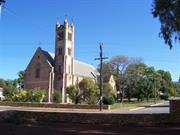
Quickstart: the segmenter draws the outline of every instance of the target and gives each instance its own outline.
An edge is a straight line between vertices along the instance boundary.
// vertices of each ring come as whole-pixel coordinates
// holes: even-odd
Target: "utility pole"
[[[100,60],[100,103],[99,101],[100,105],[100,112],[102,109],[102,103],[103,95],[102,97],[103,86],[102,73],[102,64],[104,59],[108,59],[108,57],[103,57],[103,53],[102,49],[103,43],[99,43],[100,47],[100,57],[99,58],[95,58],[95,60]]]

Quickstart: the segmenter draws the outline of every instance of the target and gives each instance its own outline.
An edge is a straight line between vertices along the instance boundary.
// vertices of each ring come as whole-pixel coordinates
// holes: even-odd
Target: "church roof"
[[[43,53],[48,63],[53,67],[55,64],[54,58],[52,53],[42,50]]]
[[[85,77],[94,78],[92,74],[93,72],[94,75],[98,75],[98,73],[96,69],[91,65],[83,62],[81,62],[77,60],[75,60],[74,63],[74,71],[75,69],[74,73],[75,75]]]
[[[80,76],[84,77],[93,78],[92,72],[94,75],[98,75],[99,74],[95,68],[91,65],[77,60],[74,60],[74,73],[76,76]],[[53,53],[42,50],[43,53],[48,63],[53,67],[54,67],[55,63],[55,54]]]

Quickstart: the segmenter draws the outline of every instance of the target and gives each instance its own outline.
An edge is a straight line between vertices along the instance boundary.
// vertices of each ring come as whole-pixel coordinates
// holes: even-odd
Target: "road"
[[[49,112],[66,112],[69,113],[67,112],[83,113],[81,112],[86,113],[110,113],[125,114],[123,113],[132,114],[146,114],[163,113],[169,113],[169,102],[163,102],[165,103],[150,105],[152,106],[147,106],[135,108],[129,110],[125,110],[119,109],[107,111],[108,110],[104,110],[101,112],[98,110],[94,110],[78,109],[67,109],[59,108],[61,109],[53,108],[45,108],[29,107],[12,107],[4,106],[0,106],[0,112],[4,111],[13,110],[29,111],[33,111],[42,112],[42,111]]]
[[[131,109],[129,113],[137,113],[140,114],[138,113],[142,114],[140,113],[144,114],[148,114],[163,113],[169,113],[169,102],[165,102],[165,103],[156,104],[149,106],[141,107],[133,109]]]

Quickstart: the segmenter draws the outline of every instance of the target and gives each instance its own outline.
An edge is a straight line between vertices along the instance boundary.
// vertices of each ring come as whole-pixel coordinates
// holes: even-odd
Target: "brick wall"
[[[57,123],[58,122],[63,123],[61,122],[72,123],[80,123],[99,124],[106,124],[125,125],[140,125],[147,126],[159,124],[167,124],[180,123],[180,115],[162,114],[123,114],[103,113],[97,113],[99,112],[93,113],[77,113],[57,112],[43,112],[23,111],[14,111],[9,114],[9,118],[7,117],[7,113],[1,113],[0,111],[0,121],[5,121],[11,119],[13,122],[13,119],[20,118],[25,121],[28,122],[35,122],[33,121],[40,122],[45,122],[43,123],[53,122]]]
[[[42,53],[40,49],[38,48],[35,54],[29,64],[25,72],[24,81],[24,88],[28,90],[29,90],[39,87],[43,89],[48,93],[49,85],[49,73],[51,72],[51,68],[46,61],[44,57],[45,57]],[[40,69],[40,75],[37,79],[36,74],[36,68],[39,67]]]
[[[170,102],[170,113],[174,114],[175,113],[179,113],[180,115],[180,99],[171,99]]]

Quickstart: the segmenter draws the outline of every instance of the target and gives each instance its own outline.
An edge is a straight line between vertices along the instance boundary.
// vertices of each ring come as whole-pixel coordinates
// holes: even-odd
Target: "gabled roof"
[[[52,54],[52,53],[42,50],[42,52],[44,55],[48,63],[49,63],[53,68],[55,64],[54,58]]]
[[[74,60],[74,71],[75,69],[74,73],[75,75],[85,77],[94,78],[92,74],[92,73],[97,76],[98,74],[97,70],[91,65],[83,62],[77,61],[79,60]]]

